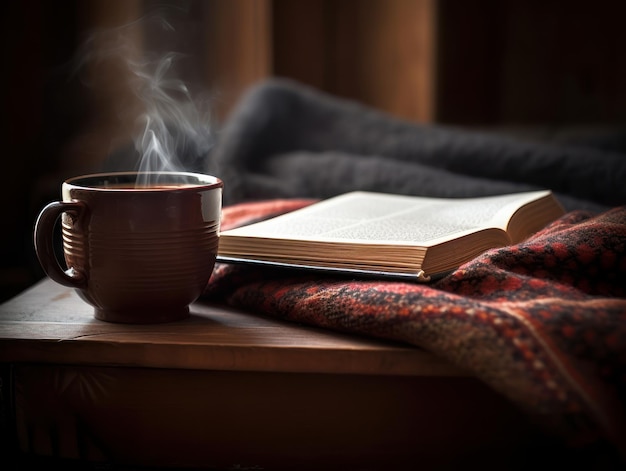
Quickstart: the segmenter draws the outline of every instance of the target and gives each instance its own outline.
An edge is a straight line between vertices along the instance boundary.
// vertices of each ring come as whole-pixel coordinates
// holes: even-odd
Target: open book
[[[401,277],[427,282],[433,276],[445,274],[489,249],[519,242],[562,215],[565,211],[550,191],[535,191],[479,198],[449,199],[394,195],[368,192],[353,192],[334,197],[271,219],[220,233],[218,261],[256,263],[369,275]]]

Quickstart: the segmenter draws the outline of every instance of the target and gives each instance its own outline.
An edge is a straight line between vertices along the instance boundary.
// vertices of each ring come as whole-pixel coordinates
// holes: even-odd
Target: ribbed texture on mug
[[[186,289],[195,290],[207,282],[207,271],[211,271],[218,246],[218,222],[211,222],[197,228],[165,232],[127,233],[107,232],[103,230],[92,233],[85,239],[68,227],[62,229],[64,248],[68,262],[78,269],[86,266],[85,262],[89,260],[89,283],[107,284],[115,285],[118,291],[135,292],[154,292],[156,298],[167,294],[161,291]]]

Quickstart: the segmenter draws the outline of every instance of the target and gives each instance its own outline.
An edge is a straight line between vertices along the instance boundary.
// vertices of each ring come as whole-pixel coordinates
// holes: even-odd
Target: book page
[[[531,192],[490,197],[463,199],[446,199],[418,197],[362,192],[352,192],[313,205],[273,219],[230,231],[224,234],[257,237],[359,242],[369,243],[410,244],[427,246],[483,228],[498,227],[505,229],[508,219],[521,205],[545,195],[549,192]]]

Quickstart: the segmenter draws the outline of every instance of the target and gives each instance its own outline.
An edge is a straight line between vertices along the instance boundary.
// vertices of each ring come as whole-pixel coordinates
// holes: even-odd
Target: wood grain
[[[0,362],[31,362],[131,366],[214,370],[337,373],[392,375],[463,376],[463,372],[436,356],[418,348],[354,336],[345,335],[271,319],[225,307],[199,303],[192,304],[190,317],[182,322],[148,325],[131,325],[107,323],[94,319],[91,307],[82,301],[72,289],[60,286],[49,280],[44,280],[0,307]]]
[[[238,469],[232,463],[243,463],[251,469],[412,469],[417,461],[426,468],[451,469],[467,466],[483,469],[499,469],[502,463],[523,458],[536,462],[537,432],[524,415],[496,391],[431,354],[416,348],[291,324],[220,306],[195,303],[186,321],[156,325],[120,325],[94,320],[92,309],[72,291],[46,279],[0,307],[0,365],[13,388],[10,393],[15,399],[15,436],[5,442],[19,450],[23,459],[30,457],[52,468],[56,460],[147,469],[186,468]]]

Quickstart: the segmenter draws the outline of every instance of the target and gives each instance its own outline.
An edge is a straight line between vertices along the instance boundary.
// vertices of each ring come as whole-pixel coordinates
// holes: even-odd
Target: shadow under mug
[[[95,318],[105,321],[127,323],[155,323],[175,321],[188,317],[190,304],[201,295],[212,273],[218,248],[223,182],[214,176],[184,172],[125,172],[78,176],[62,183],[62,201],[53,202],[41,210],[34,229],[34,245],[39,260],[45,272],[52,280],[65,286],[76,288],[81,298],[95,308]],[[60,216],[65,269],[55,254],[54,232]]]

